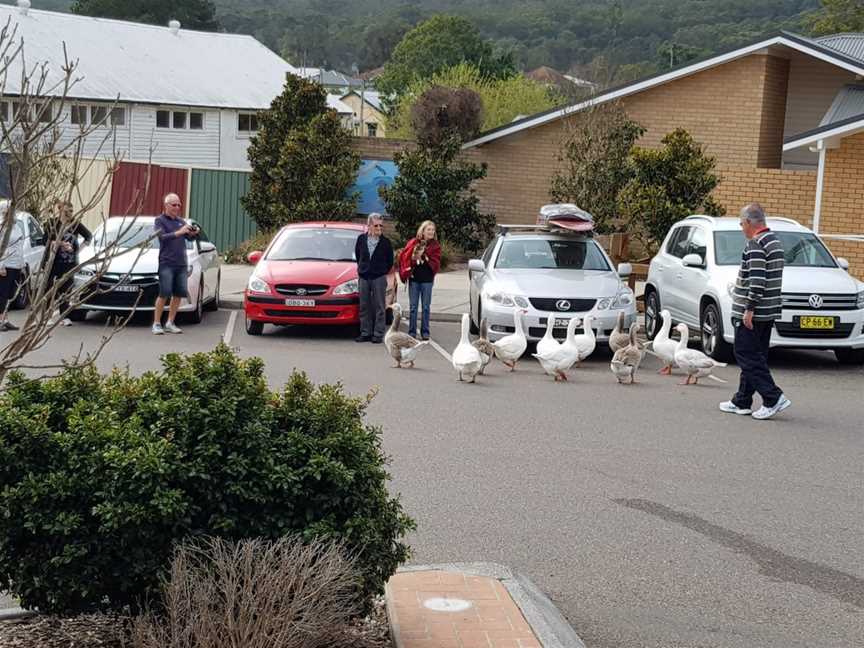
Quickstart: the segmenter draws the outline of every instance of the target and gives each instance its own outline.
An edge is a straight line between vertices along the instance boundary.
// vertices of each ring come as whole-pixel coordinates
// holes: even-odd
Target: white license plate
[[[290,298],[285,300],[285,306],[311,307],[315,307],[315,299],[302,299]]]
[[[112,290],[119,292],[138,292],[139,289],[138,286],[132,285],[118,285]]]
[[[570,318],[556,318],[554,323],[554,327],[561,327],[566,328],[569,324]]]

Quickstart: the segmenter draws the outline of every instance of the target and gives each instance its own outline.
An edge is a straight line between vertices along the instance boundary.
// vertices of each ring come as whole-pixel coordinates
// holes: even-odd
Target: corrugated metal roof
[[[334,110],[341,114],[353,114],[353,111],[350,106],[341,101],[340,95],[327,94],[327,107]]]
[[[822,45],[844,54],[852,58],[859,60],[864,61],[864,33],[840,33],[816,38],[815,41]]]
[[[24,15],[18,7],[2,5],[0,9],[0,24],[5,24],[7,17],[17,29],[17,36],[23,38],[27,65],[48,61],[54,83],[61,77],[64,42],[70,58],[79,60],[77,74],[83,77],[69,93],[72,98],[113,101],[119,96],[122,101],[227,108],[266,109],[282,89],[286,73],[296,71],[293,67],[251,36],[203,32],[180,29],[175,35],[169,27],[165,27],[31,9]],[[15,94],[20,90],[20,56],[6,78],[6,94]]]
[[[364,102],[380,112],[384,112],[381,95],[378,91],[365,90],[362,94]],[[362,92],[359,90],[353,90],[345,94],[340,98],[344,98],[350,95],[355,95],[360,98]]]
[[[864,114],[864,85],[854,85],[850,84],[843,87],[835,97],[831,105],[820,122],[819,127],[827,126],[831,124]]]
[[[329,70],[320,68],[306,67],[297,68],[297,74],[304,78],[316,81],[325,86],[350,88],[351,87],[360,87],[363,82],[359,79],[353,78],[345,74],[335,70]]]

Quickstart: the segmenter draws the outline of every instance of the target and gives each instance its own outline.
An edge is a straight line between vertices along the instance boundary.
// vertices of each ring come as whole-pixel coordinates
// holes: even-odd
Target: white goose
[[[546,373],[554,377],[555,381],[568,380],[566,373],[579,358],[579,347],[574,343],[575,337],[575,330],[578,324],[578,318],[573,318],[568,322],[566,338],[564,344],[556,344],[556,347],[548,350],[544,353],[540,353],[538,344],[538,353],[532,354],[538,360]]]
[[[419,350],[428,345],[428,341],[419,341],[404,332],[399,331],[402,311],[399,303],[395,302],[389,307],[393,312],[393,320],[384,337],[384,343],[387,350],[394,360],[393,368],[401,368],[404,364],[413,368],[415,359]]]
[[[587,315],[584,319],[583,333],[574,337],[572,342],[579,354],[576,362],[577,366],[591,355],[596,348],[596,336],[592,327],[593,323],[593,316]]]
[[[660,314],[662,321],[661,328],[651,344],[651,351],[664,362],[664,366],[657,372],[666,375],[671,375],[673,366],[675,366],[675,353],[678,346],[677,342],[669,336],[672,322],[669,310],[662,310]]]
[[[496,357],[509,367],[511,371],[515,370],[516,364],[524,353],[527,347],[527,339],[524,332],[522,321],[522,317],[526,310],[516,308],[514,312],[515,333],[504,337],[493,343]]]
[[[485,317],[481,319],[479,330],[479,337],[471,344],[480,352],[483,363],[480,371],[480,375],[485,375],[485,369],[490,362],[495,353],[493,344],[488,340],[488,321]]]
[[[461,340],[452,354],[452,364],[458,375],[458,379],[461,381],[468,379],[473,383],[477,374],[483,368],[482,359],[480,351],[471,344],[469,337],[470,316],[466,313],[462,316]]]
[[[558,349],[561,345],[554,337],[553,334],[555,319],[551,314],[547,319],[547,325],[545,333],[541,340],[537,344],[536,348],[537,352],[534,356],[542,356],[553,352]]]
[[[674,358],[677,365],[687,373],[686,381],[678,384],[685,385],[698,384],[698,378],[707,377],[722,383],[727,382],[710,374],[717,367],[726,367],[726,363],[717,362],[699,350],[687,348],[689,337],[689,330],[686,324],[681,323],[675,329],[682,335],[676,349]]]

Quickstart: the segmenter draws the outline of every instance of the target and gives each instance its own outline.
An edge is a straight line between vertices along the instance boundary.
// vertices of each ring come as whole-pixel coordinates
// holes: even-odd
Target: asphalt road
[[[229,312],[218,312],[180,336],[152,337],[146,318],[132,324],[104,351],[99,365],[127,364],[135,371],[156,368],[161,352],[208,350],[226,333],[242,354],[264,357],[273,387],[282,384],[296,366],[316,380],[341,381],[354,393],[379,388],[369,419],[383,427],[386,450],[392,455],[393,488],[420,526],[411,539],[416,563],[484,560],[504,563],[529,576],[553,599],[590,648],[799,648],[861,647],[864,640],[864,369],[839,367],[828,353],[781,352],[773,356],[776,378],[794,404],[775,421],[762,422],[720,413],[715,406],[730,395],[737,373],[733,366],[719,372],[730,385],[676,386],[677,379],[656,375],[657,360],[646,359],[637,386],[618,386],[608,368],[609,351],[599,351],[564,384],[554,384],[532,360],[523,361],[512,375],[497,363],[474,385],[458,383],[448,362],[434,350],[426,349],[413,370],[391,369],[383,347],[354,343],[347,331],[269,328],[261,338],[246,336],[240,312],[229,328]],[[95,343],[102,331],[98,320],[61,330],[36,359],[45,362]],[[433,323],[433,337],[448,351],[458,342],[457,325]]]

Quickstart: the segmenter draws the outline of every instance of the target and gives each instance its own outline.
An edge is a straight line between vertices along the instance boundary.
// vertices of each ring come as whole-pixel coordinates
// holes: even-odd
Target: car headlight
[[[504,293],[491,293],[487,296],[490,300],[499,304],[510,307],[517,306],[521,308],[529,308],[529,302],[525,297],[517,295],[511,295]]]
[[[634,300],[633,293],[628,289],[620,292],[614,296],[606,297],[599,299],[597,303],[597,310],[618,309],[623,309],[628,307],[633,304]]]
[[[860,309],[864,309],[864,290],[863,290],[857,294],[857,308]]]
[[[249,280],[247,288],[251,292],[265,293],[269,293],[270,291],[268,284],[258,277],[254,275],[252,275]]]
[[[83,281],[88,281],[94,277],[95,277],[95,271],[89,269],[81,268],[75,274],[74,278]]]
[[[347,295],[354,294],[359,292],[359,283],[358,279],[353,279],[339,285],[334,289],[333,294],[336,295]]]

